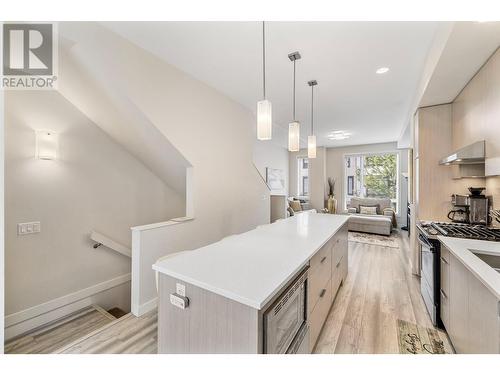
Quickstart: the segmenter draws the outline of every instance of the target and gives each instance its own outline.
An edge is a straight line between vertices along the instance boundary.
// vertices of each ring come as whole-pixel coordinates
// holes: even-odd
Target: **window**
[[[372,198],[390,198],[395,212],[399,214],[399,179],[398,177],[399,163],[398,153],[379,153],[377,154],[366,154],[346,155],[345,158],[345,201],[346,207],[352,197]]]
[[[297,177],[298,175],[298,182],[297,180],[298,186],[298,195],[304,197],[308,196],[309,195],[309,191],[308,168],[308,160],[307,158],[299,157],[298,160],[298,172]]]

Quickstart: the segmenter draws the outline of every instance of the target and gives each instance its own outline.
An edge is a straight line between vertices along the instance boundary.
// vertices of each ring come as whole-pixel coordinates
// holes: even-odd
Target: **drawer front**
[[[448,263],[450,260],[450,253],[447,247],[443,245],[441,247],[441,257],[447,261]]]
[[[308,312],[310,313],[315,306],[318,302],[322,293],[322,291],[327,283],[332,277],[332,260],[331,251],[328,251],[321,259],[319,263],[315,267],[311,267],[309,271],[309,276],[308,280],[309,284],[308,295]],[[329,289],[332,287],[330,285]]]
[[[331,305],[332,295],[331,280],[327,280],[329,281],[322,287],[323,292],[316,305],[309,316],[310,332],[310,347],[311,351],[312,351],[320,333],[328,314]]]
[[[450,289],[449,285],[450,281],[450,267],[449,260],[447,260],[444,256],[443,258],[443,253],[441,253],[440,264],[440,288],[443,290],[446,295],[449,295],[449,291]]]
[[[331,259],[332,247],[333,244],[332,239],[326,243],[310,260],[310,268],[313,269],[324,264],[326,260],[326,258],[330,257]]]
[[[333,260],[335,265],[346,253],[348,245],[348,229],[347,225],[344,225],[331,240],[334,240],[333,245]]]
[[[441,319],[447,330],[448,330],[450,326],[449,323],[449,318],[450,310],[448,294],[442,289],[440,291],[440,311]]]
[[[342,280],[341,273],[337,271],[337,273],[334,269],[332,276],[332,300],[331,302],[333,303],[339,288]]]

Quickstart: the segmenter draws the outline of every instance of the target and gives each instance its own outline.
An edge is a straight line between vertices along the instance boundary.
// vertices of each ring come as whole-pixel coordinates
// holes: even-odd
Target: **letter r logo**
[[[3,25],[3,75],[35,75],[39,76],[48,75],[52,75],[53,67],[53,35],[52,24],[11,24],[7,23]]]

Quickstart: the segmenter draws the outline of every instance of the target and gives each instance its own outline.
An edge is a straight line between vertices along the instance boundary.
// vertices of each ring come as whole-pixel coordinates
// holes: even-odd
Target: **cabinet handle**
[[[321,298],[325,295],[326,291],[326,289],[322,289],[320,293],[320,298]]]
[[[448,265],[449,264],[447,260],[442,257],[440,257],[441,262]]]
[[[341,257],[341,258],[337,264],[336,267],[337,269],[339,267],[342,261],[343,257]]]
[[[327,257],[326,256],[322,258],[320,262],[320,263],[324,263],[324,261],[325,261]]]
[[[448,299],[448,298],[445,292],[441,289],[440,288],[440,293],[444,298]]]

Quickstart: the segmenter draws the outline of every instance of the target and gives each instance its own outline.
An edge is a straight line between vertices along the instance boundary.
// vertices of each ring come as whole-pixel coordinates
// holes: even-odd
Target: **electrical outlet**
[[[29,234],[40,233],[41,231],[41,223],[38,221],[34,222],[20,223],[17,224],[17,234],[20,235],[25,235]]]

